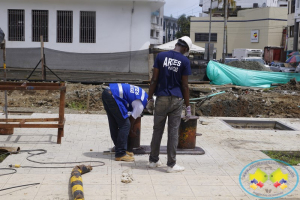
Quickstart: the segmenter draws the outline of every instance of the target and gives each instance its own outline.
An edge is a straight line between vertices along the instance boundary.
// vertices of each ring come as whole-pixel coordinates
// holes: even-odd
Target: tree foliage
[[[188,16],[187,18],[185,14],[184,14],[182,15],[181,15],[178,19],[177,23],[179,28],[178,32],[176,34],[176,38],[179,38],[183,36],[190,36],[190,18],[194,16]]]

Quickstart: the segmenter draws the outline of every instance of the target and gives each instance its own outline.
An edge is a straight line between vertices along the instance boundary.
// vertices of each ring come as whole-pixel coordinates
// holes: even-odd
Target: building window
[[[48,11],[46,10],[33,10],[32,13],[32,41],[35,42],[40,42],[40,36],[43,36],[43,40],[44,42],[48,42]]]
[[[159,32],[156,32],[156,36],[158,39],[159,35]]]
[[[154,37],[154,30],[151,30],[150,35],[152,37]]]
[[[166,24],[166,22],[164,20],[163,26],[163,30],[165,30]]]
[[[163,36],[163,44],[166,43],[166,38],[167,37]]]
[[[9,9],[8,12],[8,40],[11,41],[25,41],[25,27],[24,29],[25,21],[25,11],[23,10],[15,10]]]
[[[295,13],[295,0],[292,0],[291,3],[291,13]]]
[[[96,43],[96,12],[90,11],[81,11],[80,14],[80,43]]]
[[[161,17],[161,27],[163,24],[163,19]]]
[[[57,11],[57,42],[60,43],[72,43],[73,39],[73,11]]]
[[[294,26],[290,26],[290,33],[289,37],[294,37]]]
[[[198,42],[208,42],[209,40],[209,33],[195,33],[195,41]],[[211,42],[217,42],[217,33],[211,33]]]

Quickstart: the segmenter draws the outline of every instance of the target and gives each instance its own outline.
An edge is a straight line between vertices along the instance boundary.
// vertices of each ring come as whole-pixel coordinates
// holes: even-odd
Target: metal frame
[[[22,83],[4,82],[0,82],[0,90],[4,91],[7,90],[59,90],[60,92],[59,118],[42,118],[20,119],[0,119],[0,129],[5,129],[9,130],[15,128],[57,128],[58,130],[57,140],[57,144],[61,144],[61,137],[64,137],[64,127],[65,121],[64,114],[65,104],[65,100],[66,88],[65,83]],[[57,122],[57,124],[47,124],[44,122]],[[28,122],[37,122],[39,123],[27,124],[25,123]],[[18,122],[20,123],[15,123]],[[43,122],[45,123],[40,123]]]
[[[270,121],[262,120],[234,120],[220,119],[224,124],[232,129],[241,130],[266,130],[264,129],[250,129],[240,128],[236,128],[231,125],[231,123],[237,123],[237,124],[241,123],[245,123],[256,124],[261,126],[265,126],[267,127],[269,123],[274,123],[285,129],[286,130],[275,130],[278,131],[297,131],[297,130],[289,126],[284,124],[281,122],[274,120]]]

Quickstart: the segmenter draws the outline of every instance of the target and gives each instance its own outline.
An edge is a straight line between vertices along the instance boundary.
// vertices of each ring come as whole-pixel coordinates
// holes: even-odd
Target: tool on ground
[[[76,200],[84,200],[83,182],[82,179],[81,175],[82,175],[91,171],[92,169],[92,167],[91,166],[79,165],[81,166],[76,166],[72,171],[70,181],[71,186],[72,190],[73,199]]]

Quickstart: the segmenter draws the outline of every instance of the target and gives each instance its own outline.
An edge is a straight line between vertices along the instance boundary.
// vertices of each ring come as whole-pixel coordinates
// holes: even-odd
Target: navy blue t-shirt
[[[185,75],[191,75],[191,70],[190,63],[189,59],[180,53],[175,51],[169,51],[167,52],[162,52],[157,55],[154,65],[154,68],[158,68],[159,70],[159,74],[158,83],[155,91],[155,95],[158,96],[174,96],[178,97],[183,98],[182,92],[181,90],[182,76]]]

